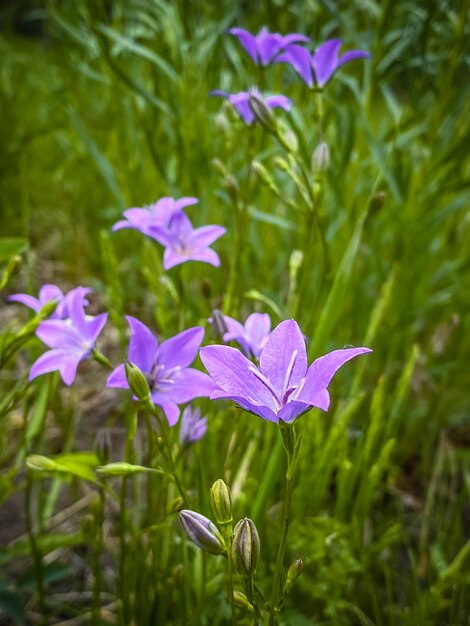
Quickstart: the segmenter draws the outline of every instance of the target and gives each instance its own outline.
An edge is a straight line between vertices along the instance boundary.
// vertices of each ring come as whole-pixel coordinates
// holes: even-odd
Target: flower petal
[[[252,34],[245,30],[240,28],[231,28],[228,32],[238,38],[240,43],[255,63],[259,63],[258,62],[256,39]]]
[[[300,76],[309,87],[313,87],[312,62],[312,58],[310,52],[301,46],[296,44],[292,44],[287,47],[285,51],[275,58],[273,62],[283,62],[289,64]]]
[[[177,252],[170,247],[166,247],[164,252],[163,261],[163,267],[166,271],[177,265],[185,262],[189,260],[187,255]]]
[[[167,398],[161,398],[162,395],[152,394],[152,399],[155,404],[161,407],[163,411],[170,426],[174,426],[178,421],[180,410],[177,404],[168,400]]]
[[[244,398],[239,396],[235,396],[222,391],[217,390],[211,395],[211,399],[229,399],[233,401],[243,409],[260,417],[268,421],[275,423],[279,421],[274,411],[270,408],[264,405],[261,405],[250,402]]]
[[[125,316],[131,329],[131,335],[129,344],[128,359],[140,369],[144,373],[149,373],[155,363],[157,356],[158,344],[157,340],[147,326],[132,316]]]
[[[279,394],[283,393],[285,386],[300,384],[300,380],[305,376],[307,369],[307,357],[304,338],[297,323],[293,320],[286,320],[282,322],[272,331],[260,356],[260,370],[271,382]],[[292,367],[293,352],[297,350],[297,354]],[[291,364],[292,370],[289,376],[288,369]],[[289,379],[286,381],[286,374]]]
[[[156,355],[158,363],[165,366],[165,368],[172,368],[177,367],[186,368],[193,362],[204,336],[204,327],[194,327],[184,331],[161,343]]]
[[[92,320],[87,321],[88,325],[88,331],[91,339],[94,343],[101,332],[108,319],[108,313],[104,313],[94,317]]]
[[[224,227],[216,225],[208,225],[196,229],[192,232],[189,238],[188,243],[188,247],[193,248],[191,247],[203,248],[207,247],[224,234],[225,234],[226,230]]]
[[[309,404],[293,400],[288,402],[284,407],[280,409],[277,415],[278,419],[284,421],[282,422],[291,423],[298,417],[313,407]]]
[[[59,301],[63,298],[63,294],[60,288],[55,285],[51,284],[46,284],[41,287],[38,295],[41,306],[43,306],[50,301],[55,300]]]
[[[59,370],[64,359],[64,355],[63,350],[55,349],[46,352],[39,357],[32,365],[29,375],[29,381],[30,381],[43,374]]]
[[[282,95],[275,95],[273,96],[269,96],[264,99],[266,105],[271,108],[281,108],[286,111],[290,110],[293,104],[292,100]]]
[[[200,250],[192,251],[185,260],[189,260],[208,263],[216,267],[220,267],[220,259],[218,255],[215,251],[210,248]]]
[[[366,354],[372,352],[369,348],[360,347],[333,351],[317,359],[310,365],[303,385],[300,392],[294,399],[311,404],[323,409],[318,403],[318,393],[324,390],[326,390],[336,372],[340,367],[353,358],[362,354]]]
[[[332,39],[326,41],[318,47],[312,57],[312,64],[314,69],[315,77],[317,85],[321,87],[325,85],[335,72],[339,65],[339,50],[342,44],[342,39]]]
[[[63,360],[60,366],[60,374],[64,383],[67,385],[71,385],[75,379],[76,373],[77,368],[79,363],[82,359],[84,355],[78,354],[74,355],[66,355]]]
[[[177,404],[183,404],[192,400],[198,397],[209,397],[217,387],[208,375],[193,368],[185,368],[176,373],[172,377],[172,384],[167,386],[162,390],[158,389],[151,394],[155,400],[164,401],[168,400]]]
[[[106,386],[112,388],[119,388],[128,389],[129,386],[125,372],[125,368],[124,364],[121,364],[115,368],[108,377],[106,382]]]
[[[11,302],[17,302],[22,304],[32,309],[37,313],[42,308],[38,298],[36,298],[27,294],[13,294],[15,295],[7,296],[7,300]]]

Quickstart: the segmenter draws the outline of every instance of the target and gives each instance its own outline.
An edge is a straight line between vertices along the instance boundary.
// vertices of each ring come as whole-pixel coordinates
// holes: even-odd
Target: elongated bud
[[[276,119],[271,109],[266,104],[261,97],[254,93],[249,93],[249,105],[257,121],[269,132],[276,135],[277,129],[277,124]]]
[[[315,149],[312,156],[312,170],[315,175],[320,174],[327,170],[330,164],[330,152],[328,144],[322,140]]]
[[[306,563],[305,557],[301,556],[294,560],[290,566],[288,570],[285,587],[285,591],[289,592],[293,584],[298,578],[304,570]]]
[[[299,250],[293,250],[290,257],[289,262],[289,272],[291,280],[295,279],[301,266],[303,262],[304,254]]]
[[[214,337],[219,341],[223,341],[223,337],[228,331],[228,329],[223,315],[221,311],[217,309],[212,310],[212,315],[209,319]]]
[[[9,260],[0,283],[0,289],[6,287],[10,280],[14,277],[20,272],[22,264],[22,258],[18,255],[13,255]]]
[[[100,465],[106,465],[109,461],[111,457],[112,445],[110,431],[108,428],[103,428],[98,431],[95,440],[95,451],[99,461]]]
[[[240,576],[248,578],[252,577],[255,573],[260,553],[260,542],[258,532],[253,521],[248,518],[244,518],[237,523],[233,531],[232,548],[232,557],[235,569]]]
[[[223,525],[228,524],[232,522],[232,505],[230,489],[222,479],[218,479],[212,486],[210,491],[211,493],[211,501],[212,507],[215,517],[217,523]]]
[[[132,392],[138,399],[146,401],[150,396],[150,390],[148,382],[144,375],[138,367],[129,361],[127,359],[124,365],[127,381]]]
[[[291,130],[289,129],[281,134],[280,139],[285,148],[290,152],[295,153],[298,151],[299,143],[297,135]]]
[[[261,162],[254,160],[251,163],[251,167],[263,184],[264,184],[270,189],[274,191],[275,193],[280,194],[279,190],[274,179],[268,171]]]
[[[95,468],[100,475],[109,476],[115,476],[128,475],[138,473],[153,473],[158,471],[154,469],[138,465],[130,464],[126,462],[115,462]]]
[[[58,466],[53,460],[41,455],[31,455],[26,458],[26,463],[27,467],[31,470],[38,471],[44,471],[48,472],[56,470]]]
[[[234,600],[235,605],[240,608],[242,608],[252,613],[254,612],[254,608],[253,606],[248,600],[245,594],[241,592],[236,590],[233,594]]]
[[[197,545],[201,549],[212,554],[223,554],[227,551],[224,540],[218,529],[213,522],[204,516],[196,512],[185,509],[178,514],[183,527],[191,541]]]

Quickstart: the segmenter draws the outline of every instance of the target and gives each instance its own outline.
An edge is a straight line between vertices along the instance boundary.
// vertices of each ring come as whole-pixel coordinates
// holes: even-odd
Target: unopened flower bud
[[[289,592],[293,584],[301,574],[305,567],[306,562],[305,557],[301,556],[293,561],[288,570],[286,582],[285,587],[286,592]]]
[[[215,308],[212,312],[211,318],[209,318],[209,322],[211,326],[214,336],[217,340],[222,341],[224,336],[228,331],[228,329],[223,315],[221,311]]]
[[[235,606],[242,608],[248,611],[253,613],[254,609],[253,605],[249,602],[245,594],[241,592],[236,590],[233,594]]]
[[[239,187],[237,180],[231,173],[225,176],[223,183],[225,188],[228,192],[231,198],[234,200],[238,197]]]
[[[275,193],[279,194],[280,192],[278,188],[274,179],[264,165],[258,161],[254,160],[251,163],[251,168],[257,175],[260,179],[263,184],[264,184]]]
[[[289,263],[289,272],[291,279],[297,276],[298,271],[302,265],[304,256],[301,250],[293,250],[290,256]]]
[[[56,470],[58,466],[53,460],[41,455],[31,455],[26,458],[26,463],[27,467],[31,470],[38,471],[43,471],[48,472]]]
[[[0,282],[0,290],[6,287],[10,280],[14,277],[20,272],[22,264],[22,259],[20,255],[15,255],[10,258],[8,262],[2,278]]]
[[[261,97],[255,93],[250,92],[249,97],[249,105],[257,121],[269,132],[276,135],[277,129],[277,124],[276,119],[272,111],[265,103]]]
[[[196,512],[185,509],[178,514],[183,527],[191,541],[197,545],[201,549],[212,554],[222,554],[226,552],[225,542],[220,532],[213,522],[204,516]]]
[[[244,518],[237,523],[233,531],[232,548],[232,557],[235,569],[240,576],[249,578],[254,575],[259,558],[260,552],[260,542],[258,532],[253,521],[248,518]]]
[[[129,475],[137,473],[150,473],[158,471],[156,469],[150,468],[138,465],[134,465],[126,462],[113,462],[96,468],[97,473],[104,476],[122,476]]]
[[[138,367],[129,361],[127,359],[124,365],[127,381],[132,392],[139,400],[148,400],[150,396],[150,390],[148,382],[145,376]]]
[[[314,174],[320,174],[327,170],[330,164],[330,152],[328,144],[326,142],[322,141],[315,149],[312,156],[312,169]]]
[[[99,461],[100,465],[106,465],[109,461],[111,457],[112,445],[110,431],[108,428],[101,428],[98,432],[95,439],[95,451]]]
[[[286,149],[290,152],[294,153],[298,151],[299,143],[297,135],[293,131],[289,129],[289,130],[285,131],[280,138],[282,143]]]
[[[211,502],[216,521],[219,524],[224,525],[232,522],[232,505],[230,489],[222,479],[218,479],[212,486],[210,491],[211,495]]]

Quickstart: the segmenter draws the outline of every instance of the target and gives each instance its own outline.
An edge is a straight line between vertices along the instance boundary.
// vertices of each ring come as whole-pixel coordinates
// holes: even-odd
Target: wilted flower
[[[296,44],[289,45],[280,55],[275,58],[274,62],[284,62],[290,64],[293,68],[301,77],[309,87],[317,86],[321,88],[327,83],[339,67],[346,63],[357,59],[370,57],[368,52],[361,50],[354,50],[346,52],[340,58],[339,51],[342,44],[342,39],[332,39],[326,41],[319,46],[312,55],[306,48]]]
[[[211,95],[220,96],[228,100],[235,108],[246,124],[251,125],[256,119],[255,115],[250,104],[250,97],[254,96],[270,109],[277,108],[281,108],[286,111],[290,110],[293,104],[290,99],[282,95],[276,95],[263,97],[257,88],[253,88],[249,91],[232,94],[222,90],[215,90],[211,91]]]
[[[227,330],[222,337],[225,342],[236,341],[240,346],[247,357],[253,357],[258,359],[270,335],[271,321],[269,314],[253,313],[246,320],[244,325],[229,316],[224,315],[223,318]]]
[[[39,357],[32,366],[29,377],[32,380],[42,374],[58,370],[65,384],[70,385],[74,380],[78,363],[91,355],[96,340],[107,320],[107,313],[92,317],[86,315],[83,308],[84,300],[83,290],[75,289],[68,302],[68,311],[70,318],[66,320],[56,319],[44,321],[37,327],[36,334],[51,349]]]
[[[231,28],[228,32],[237,37],[240,43],[255,63],[262,66],[267,66],[281,50],[290,44],[308,42],[309,38],[301,34],[291,34],[283,36],[278,33],[270,33],[266,27],[263,27],[256,36],[243,29],[239,28]]]
[[[207,433],[207,417],[201,417],[201,412],[199,408],[193,409],[188,405],[183,411],[180,429],[179,438],[181,446],[189,445],[198,441]]]
[[[75,293],[79,293],[84,298],[92,289],[81,287],[74,288],[64,295],[60,288],[55,285],[49,284],[45,284],[39,289],[38,298],[25,294],[15,294],[8,297],[9,301],[21,303],[30,308],[37,314],[47,304],[54,301],[57,302],[57,306],[50,316],[50,319],[65,319],[69,317],[69,308],[71,299]],[[83,304],[87,305],[88,301],[83,298]]]
[[[169,424],[173,426],[178,420],[180,411],[178,405],[188,402],[197,397],[208,397],[214,389],[214,385],[207,375],[189,366],[195,358],[204,335],[204,329],[200,327],[190,328],[163,342],[159,346],[157,340],[148,328],[142,322],[130,316],[126,316],[131,332],[128,355],[128,361],[136,365],[147,378],[153,403],[161,407],[165,414]],[[107,387],[124,388],[129,388],[124,364],[120,364],[107,378]]]
[[[274,329],[261,353],[259,369],[237,349],[225,346],[208,346],[201,349],[200,354],[202,361],[213,380],[220,388],[211,394],[211,399],[225,398],[234,400],[240,407],[269,421],[291,423],[299,416],[313,407],[328,410],[330,400],[327,388],[336,371],[349,360],[359,355],[371,352],[368,348],[352,348],[333,351],[317,359],[308,367],[304,338],[295,320],[287,320],[282,322]]]
[[[236,524],[233,531],[232,546],[232,557],[235,569],[240,576],[250,578],[255,573],[260,554],[260,542],[257,529],[253,521],[248,518],[244,518]]]
[[[126,210],[123,215],[126,219],[117,222],[112,228],[113,231],[126,228],[138,230],[144,234],[152,237],[168,227],[170,221],[173,216],[182,212],[183,208],[198,203],[198,199],[193,197],[184,197],[176,200],[170,197],[163,197],[153,204],[145,208],[131,208]]]
[[[220,532],[213,522],[204,516],[196,512],[185,509],[180,512],[179,516],[182,526],[193,543],[203,550],[213,554],[221,554],[225,553],[226,549],[224,540]]]
[[[183,213],[177,213],[171,219],[167,229],[155,233],[155,237],[165,248],[163,260],[163,265],[165,270],[177,265],[191,260],[205,262],[218,267],[220,264],[220,260],[216,252],[208,247],[227,231],[224,227],[217,225],[209,225],[194,229],[188,217]]]

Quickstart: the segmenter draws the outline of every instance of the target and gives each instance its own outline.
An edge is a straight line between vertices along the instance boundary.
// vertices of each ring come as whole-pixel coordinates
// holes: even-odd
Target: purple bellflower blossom
[[[326,41],[319,46],[312,55],[306,48],[296,44],[289,45],[280,55],[276,57],[275,62],[284,62],[290,64],[293,68],[310,88],[314,86],[321,88],[328,82],[340,66],[357,59],[370,57],[368,52],[361,50],[354,50],[346,52],[339,57],[339,51],[342,44],[342,39],[332,39]]]
[[[287,320],[280,323],[272,332],[260,356],[260,364],[259,369],[238,350],[227,346],[208,346],[201,349],[200,353],[201,359],[212,379],[220,387],[210,395],[211,399],[226,398],[235,401],[240,407],[269,421],[290,423],[314,406],[326,412],[329,406],[330,400],[327,388],[337,370],[349,360],[359,355],[371,352],[368,348],[355,348],[336,350],[317,359],[308,367],[304,338],[295,320]]]
[[[188,404],[183,411],[181,421],[179,437],[181,446],[186,446],[200,440],[207,433],[207,417],[201,417],[201,413],[200,409],[192,409]]]
[[[198,199],[193,197],[184,197],[176,200],[170,197],[163,197],[153,204],[146,208],[131,208],[124,211],[124,215],[125,219],[120,221],[113,225],[112,230],[114,231],[126,228],[138,230],[144,234],[152,237],[163,229],[167,228],[170,221],[174,215],[181,213],[183,208],[198,203]]]
[[[282,95],[276,95],[264,97],[260,94],[259,90],[255,88],[251,88],[249,92],[242,92],[235,94],[230,94],[223,90],[214,90],[210,92],[211,95],[220,96],[225,98],[232,104],[246,124],[251,125],[255,120],[255,115],[249,103],[250,94],[256,96],[263,101],[266,106],[271,109],[276,108],[281,108],[286,111],[290,111],[293,103],[290,99]]]
[[[195,358],[204,335],[204,329],[200,327],[194,327],[186,330],[163,342],[159,345],[157,340],[152,333],[143,323],[131,316],[126,316],[131,332],[128,355],[128,360],[139,368],[148,380],[153,403],[161,407],[171,427],[178,421],[180,411],[178,405],[189,402],[197,397],[208,397],[214,391],[215,387],[208,375],[188,366]],[[129,389],[124,365],[120,364],[107,378],[107,387]]]
[[[167,228],[158,230],[156,228],[154,234],[155,239],[165,247],[163,262],[164,269],[167,270],[177,265],[191,260],[205,262],[218,267],[220,264],[220,260],[217,254],[209,246],[227,231],[224,227],[217,225],[208,225],[194,229],[191,222],[187,216],[181,212],[174,215],[171,219]]]
[[[271,328],[271,320],[269,314],[253,313],[246,320],[244,325],[232,318],[224,315],[223,318],[227,331],[223,336],[224,342],[236,341],[240,346],[247,357],[252,357],[258,359],[269,337]]]
[[[59,371],[63,381],[67,385],[71,385],[75,378],[77,367],[80,361],[90,357],[96,340],[107,320],[107,312],[94,317],[86,316],[84,309],[84,293],[78,288],[73,293],[68,304],[69,319],[53,319],[42,322],[36,330],[36,335],[51,349],[39,357],[31,367],[29,378],[30,381],[43,374],[54,371]]]
[[[291,34],[283,36],[278,33],[270,33],[266,27],[263,27],[256,36],[243,29],[239,28],[232,28],[227,32],[237,37],[240,43],[249,55],[255,64],[265,66],[272,62],[276,55],[287,46],[291,44],[305,43],[309,41],[309,38],[301,34]]]
[[[32,309],[37,314],[48,303],[55,300],[58,304],[49,319],[65,319],[69,317],[69,309],[71,300],[76,292],[80,293],[83,298],[92,291],[91,289],[80,287],[70,290],[65,296],[60,288],[55,285],[47,284],[41,287],[38,294],[38,298],[25,294],[15,294],[8,297],[8,300],[12,302],[18,302]],[[88,301],[84,299],[82,304],[87,305]]]

